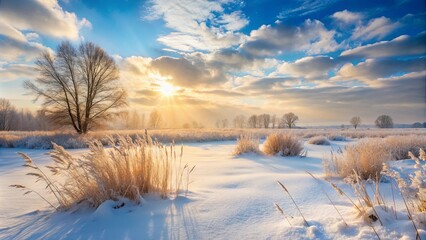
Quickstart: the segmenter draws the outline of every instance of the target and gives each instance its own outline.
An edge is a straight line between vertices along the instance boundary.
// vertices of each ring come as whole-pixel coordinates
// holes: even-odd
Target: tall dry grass
[[[337,175],[342,177],[346,177],[352,175],[354,170],[364,179],[371,178],[375,179],[378,174],[379,176],[383,165],[386,161],[404,159],[410,158],[408,154],[411,151],[418,152],[420,148],[426,148],[426,137],[413,135],[409,136],[391,136],[384,138],[370,138],[362,139],[355,143],[346,146],[343,151],[339,151],[336,153],[332,153],[331,157],[323,160],[324,172],[329,176]]]
[[[233,153],[234,156],[237,156],[246,153],[260,153],[259,145],[260,139],[252,135],[248,134],[243,134],[245,135],[241,135],[238,139],[235,147]]]
[[[21,154],[25,161],[25,166],[32,170],[26,175],[31,175],[44,182],[57,201],[58,205],[57,209],[67,209],[81,202],[86,202],[95,208],[108,199],[116,200],[127,198],[138,203],[141,196],[147,193],[153,193],[164,197],[175,196],[184,189],[188,190],[189,176],[195,166],[190,168],[188,164],[182,163],[183,147],[177,150],[174,144],[164,146],[146,135],[133,140],[129,137],[109,138],[109,148],[105,148],[101,142],[96,140],[89,143],[89,153],[81,157],[76,158],[59,145],[54,144],[54,150],[49,153],[54,163],[48,167],[54,176],[49,176],[33,162],[29,156]],[[31,190],[22,185],[11,185],[17,188]]]
[[[408,136],[389,136],[385,138],[384,139],[385,144],[388,149],[390,150],[392,155],[394,159],[399,160],[404,159],[408,159],[410,158],[409,153],[410,152],[416,155],[419,155],[419,149],[425,149],[426,147],[426,136],[412,135]]]
[[[348,129],[343,130],[337,129],[209,129],[152,129],[148,130],[149,135],[164,143],[173,141],[177,142],[197,142],[212,141],[235,140],[240,136],[244,134],[250,134],[258,138],[264,138],[273,133],[290,133],[302,138],[309,138],[315,136],[326,136],[333,141],[341,141],[347,138],[359,138],[374,137],[383,138],[387,136],[398,136],[417,135],[426,136],[426,129],[356,129],[358,130]],[[10,132],[0,132],[0,147],[18,148],[24,148],[49,149],[53,148],[52,141],[66,148],[82,148],[87,146],[87,142],[95,140],[101,141],[105,145],[108,143],[107,136],[129,136],[134,139],[139,135],[144,134],[144,130],[106,130],[104,131],[94,131],[84,135],[80,135],[72,132],[54,131],[48,131],[22,132],[18,131]]]
[[[278,154],[282,156],[300,156],[303,150],[303,146],[300,138],[290,133],[273,133],[268,136],[265,141],[263,145],[263,152],[269,155],[276,155]]]
[[[388,163],[385,163],[383,167],[382,174],[386,175],[395,181],[403,196],[410,204],[411,210],[415,212],[415,211],[426,212],[426,154],[423,149],[419,149],[417,155],[410,152],[409,153],[410,158],[415,162],[414,169],[416,170],[412,173],[408,174],[397,170],[392,168]],[[426,225],[426,218],[425,220],[424,220]]]

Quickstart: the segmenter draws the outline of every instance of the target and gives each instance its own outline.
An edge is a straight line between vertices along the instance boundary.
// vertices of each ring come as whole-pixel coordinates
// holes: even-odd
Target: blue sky
[[[265,112],[279,115],[292,111],[299,115],[302,125],[347,123],[351,116],[360,115],[368,125],[380,114],[390,114],[396,122],[409,123],[426,120],[425,86],[426,68],[425,51],[426,45],[426,7],[424,1],[409,0],[391,1],[330,1],[307,0],[277,1],[268,0],[240,1],[227,0],[217,1],[182,0],[118,1],[84,1],[80,0],[54,1],[43,1],[3,0],[0,4],[0,97],[10,98],[16,106],[38,108],[38,103],[33,103],[21,85],[24,80],[34,78],[34,60],[41,51],[55,51],[56,45],[65,39],[77,44],[82,41],[92,41],[104,48],[109,54],[113,55],[121,71],[121,79],[129,94],[129,108],[148,113],[154,108],[160,108],[170,116],[177,117],[179,122],[189,118],[195,121],[214,122],[220,118],[232,119],[235,115]],[[164,96],[164,85],[173,91],[173,96]]]

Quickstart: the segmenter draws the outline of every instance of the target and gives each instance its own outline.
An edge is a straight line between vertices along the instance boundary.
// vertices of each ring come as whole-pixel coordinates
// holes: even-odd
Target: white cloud
[[[225,13],[225,7],[235,2],[230,0],[220,1],[188,0],[152,0],[147,3],[147,7],[145,19],[151,20],[158,19],[163,19],[168,27],[175,30],[171,33],[160,37],[158,40],[169,48],[188,52],[196,50],[203,50],[207,51],[234,46],[240,44],[245,38],[244,34],[238,33],[234,33],[249,23],[242,11],[234,11],[229,13]]]
[[[50,48],[46,47],[39,43],[33,42],[19,41],[15,39],[0,36],[0,60],[5,60],[11,62],[21,60],[28,61],[32,61],[36,57],[43,51],[52,51]]]
[[[223,28],[230,31],[237,31],[241,29],[246,26],[249,22],[247,18],[245,16],[242,11],[236,11],[229,14],[224,14],[219,16],[219,18],[216,23],[223,24]]]
[[[38,40],[40,36],[36,33],[32,32],[25,34],[26,39],[29,41],[31,41]]]
[[[81,22],[75,14],[65,11],[61,8],[56,0],[43,1],[29,0],[31,1],[17,0],[2,0],[0,11],[0,22],[14,28],[19,31],[26,30],[31,30],[46,35],[59,38],[69,38],[67,39],[77,40],[79,35],[79,29],[82,25],[87,26],[89,22],[84,18]]]
[[[331,17],[336,21],[339,23],[346,25],[357,24],[363,17],[363,15],[361,13],[351,12],[347,10],[342,10],[344,11],[335,12]]]
[[[203,22],[199,27],[200,27],[195,34],[192,34],[180,32],[173,32],[167,35],[159,37],[158,41],[171,48],[186,52],[191,52],[197,50],[211,51],[219,49],[228,47],[239,44],[244,40],[244,35],[239,33],[226,32],[226,33],[217,34],[213,32],[215,29],[207,27]]]
[[[25,79],[33,78],[34,76],[34,67],[33,65],[25,64],[3,64],[5,65],[0,65],[0,82],[3,81],[12,81],[18,79]]]
[[[361,39],[365,40],[374,39],[382,39],[394,30],[400,26],[400,23],[396,22],[392,22],[389,18],[383,16],[378,18],[372,19],[367,23],[364,25],[360,25],[356,27],[351,37],[353,39]]]
[[[38,42],[40,35],[75,40],[79,40],[79,30],[83,27],[91,27],[90,22],[86,19],[79,20],[75,14],[63,10],[56,0],[47,0],[43,1],[33,0],[2,0],[0,10],[0,60],[5,60],[11,62],[28,62],[33,60],[43,51],[52,51],[51,49]],[[8,68],[15,67],[15,71],[18,65],[9,65]],[[3,70],[3,75],[6,73]],[[19,71],[14,72],[19,73]]]
[[[336,66],[337,62],[333,58],[326,56],[317,56],[313,57],[309,56],[299,59],[294,62],[284,62],[278,67],[277,74],[283,74],[292,76],[297,77],[301,77],[309,79],[313,79],[326,78],[329,71]]]
[[[2,35],[17,41],[24,42],[27,40],[24,34],[20,31],[5,23],[0,21],[0,36]]]
[[[268,25],[263,25],[257,30],[253,30],[250,34],[248,41],[241,46],[241,50],[257,56],[272,56],[280,54],[284,51],[291,52],[303,51],[309,54],[317,54],[336,50],[339,46],[334,38],[335,34],[335,30],[328,30],[323,23],[317,20],[312,20],[308,19],[300,26],[287,26],[280,22],[276,22],[274,26]]]
[[[299,7],[291,8],[281,11],[278,16],[279,19],[283,19],[292,17],[297,16],[304,16],[321,10],[334,3],[338,1],[339,0],[326,0],[328,1],[322,0],[297,0],[296,2]]]
[[[366,61],[359,63],[355,65],[351,63],[347,63],[340,68],[335,77],[331,78],[331,80],[345,81],[352,80],[358,80],[363,81],[369,84],[375,84],[377,81],[377,79],[391,77],[395,75],[406,74],[406,73],[422,71],[426,68],[426,58],[418,58],[414,59],[405,60],[393,59],[367,59]]]
[[[392,40],[388,41],[383,41],[374,43],[348,50],[342,52],[340,56],[345,57],[354,57],[373,58],[386,57],[399,56],[422,55],[426,54],[426,32],[424,32],[412,37],[405,35],[400,36]]]

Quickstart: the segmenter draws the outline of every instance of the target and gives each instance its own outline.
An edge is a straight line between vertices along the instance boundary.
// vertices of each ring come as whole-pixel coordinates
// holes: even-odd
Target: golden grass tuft
[[[233,152],[233,155],[236,156],[246,153],[260,153],[259,145],[260,139],[256,137],[253,135],[247,134],[243,134],[238,138],[237,143]]]
[[[342,177],[346,177],[352,175],[354,170],[364,179],[371,178],[375,179],[382,169],[382,165],[387,161],[405,159],[410,158],[408,152],[414,152],[417,156],[420,148],[426,148],[426,137],[413,135],[409,136],[391,136],[384,138],[366,138],[360,140],[354,144],[347,145],[343,151],[341,151],[336,154],[332,153],[331,157],[323,160],[324,169],[327,176],[337,175]]]
[[[410,157],[408,153],[411,152],[416,155],[420,155],[419,149],[426,149],[426,136],[416,135],[411,135],[409,136],[389,136],[385,138],[384,139],[385,145],[391,152],[393,159],[398,160],[411,158]]]
[[[177,154],[175,145],[163,146],[146,135],[133,140],[129,137],[119,137],[115,139],[110,138],[109,144],[110,148],[104,148],[102,142],[94,140],[89,143],[89,153],[79,158],[75,158],[62,147],[54,143],[54,149],[49,154],[54,162],[53,166],[48,166],[54,177],[48,177],[27,155],[21,154],[25,161],[25,166],[33,170],[29,174],[46,183],[47,187],[56,198],[59,205],[58,209],[67,209],[81,202],[87,202],[95,208],[108,199],[116,200],[127,198],[138,203],[142,195],[148,193],[158,194],[164,198],[177,195],[183,189],[188,190],[189,176],[195,166],[190,168],[188,164],[182,164],[183,145]],[[55,180],[55,174],[62,177],[60,181]]]
[[[298,156],[302,153],[303,149],[302,143],[300,139],[294,135],[290,133],[271,133],[266,139],[263,145],[263,150],[265,154],[271,155],[275,155],[279,154],[283,156]]]
[[[330,145],[330,141],[326,138],[328,137],[322,136],[313,136],[315,137],[311,137],[308,141],[309,144],[318,145]]]

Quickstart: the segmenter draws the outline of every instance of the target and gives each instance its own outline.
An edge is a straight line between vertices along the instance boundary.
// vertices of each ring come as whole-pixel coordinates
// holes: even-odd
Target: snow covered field
[[[25,176],[26,170],[21,167],[23,160],[15,153],[21,151],[30,155],[37,164],[44,165],[49,164],[51,160],[45,154],[48,150],[8,149],[0,149],[0,239],[378,239],[370,226],[357,213],[347,199],[341,197],[325,182],[320,183],[305,173],[308,171],[320,178],[324,176],[322,165],[322,158],[329,156],[331,150],[341,147],[351,142],[332,142],[330,146],[318,146],[305,143],[305,149],[308,153],[306,158],[294,157],[275,157],[251,154],[235,157],[231,155],[236,141],[217,142],[186,144],[184,148],[184,159],[191,164],[196,164],[196,168],[191,177],[192,182],[187,196],[164,200],[156,196],[145,196],[142,203],[138,205],[128,202],[121,208],[113,209],[119,203],[107,201],[95,210],[82,208],[65,212],[55,213],[46,203],[33,193],[23,196],[19,190],[7,187],[12,184],[23,184],[43,192],[44,186],[33,183],[33,178]],[[402,200],[396,195],[398,221],[392,215],[384,211],[379,213],[384,219],[384,227],[375,221],[374,227],[381,239],[415,239],[415,232],[411,222],[407,218]],[[277,184],[277,179],[285,184],[299,206],[310,226],[304,226],[302,219],[289,198]],[[321,185],[332,198],[348,225],[346,226],[321,190]],[[390,202],[392,197],[389,183],[381,183],[381,190],[384,198]],[[275,208],[274,203],[278,203],[286,213],[294,217],[291,221],[291,226]],[[353,196],[353,190],[340,179],[333,179],[345,192]],[[398,167],[411,169],[415,162],[411,160],[398,161]],[[420,226],[421,239],[426,239],[426,233],[424,226]],[[76,149],[70,151],[74,154],[80,154],[86,150]]]

